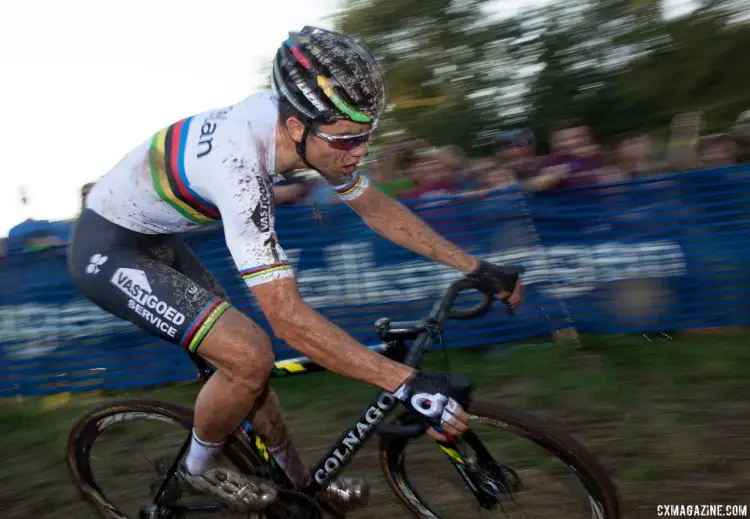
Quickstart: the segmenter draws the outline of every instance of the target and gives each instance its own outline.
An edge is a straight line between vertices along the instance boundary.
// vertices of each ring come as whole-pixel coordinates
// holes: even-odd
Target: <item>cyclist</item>
[[[160,131],[136,148],[94,185],[76,227],[68,252],[70,276],[78,290],[100,307],[161,338],[200,355],[218,369],[197,396],[192,442],[180,470],[180,478],[191,491],[207,494],[238,511],[262,508],[273,499],[259,480],[220,467],[220,455],[225,441],[248,415],[280,465],[294,483],[301,486],[309,474],[290,442],[278,401],[266,384],[274,361],[271,340],[256,323],[231,306],[224,291],[177,235],[205,224],[222,220],[229,253],[276,335],[327,369],[392,392],[413,412],[429,416],[438,427],[428,433],[436,438],[466,432],[469,417],[448,395],[445,377],[413,370],[369,350],[302,301],[292,268],[274,233],[274,203],[271,185],[288,172],[305,168],[316,169],[371,228],[397,244],[491,284],[511,306],[520,300],[519,289],[502,268],[476,259],[445,240],[401,204],[378,191],[355,166],[367,153],[367,142],[385,108],[384,79],[375,59],[349,36],[307,26],[282,43],[273,62],[273,90],[259,92],[234,105],[188,117]],[[342,478],[323,482],[320,500],[341,510],[365,503],[368,489],[361,480]],[[429,397],[428,408],[423,407],[425,393]]]

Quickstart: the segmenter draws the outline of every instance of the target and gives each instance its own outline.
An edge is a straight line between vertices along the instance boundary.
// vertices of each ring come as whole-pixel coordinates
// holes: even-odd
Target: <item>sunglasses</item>
[[[377,126],[377,121],[374,121],[369,129],[365,132],[358,134],[334,135],[328,134],[313,126],[311,129],[311,133],[317,137],[327,142],[332,148],[344,151],[349,151],[358,147],[367,142],[370,138]]]

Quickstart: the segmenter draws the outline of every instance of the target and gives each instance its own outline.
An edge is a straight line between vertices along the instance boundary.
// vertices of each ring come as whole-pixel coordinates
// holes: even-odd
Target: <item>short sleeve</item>
[[[339,197],[342,200],[346,202],[354,200],[363,194],[370,184],[370,182],[367,176],[356,170],[355,172],[342,179],[335,183],[331,183],[332,187]]]
[[[284,251],[278,242],[274,227],[275,221],[275,201],[269,180],[261,173],[262,169],[259,164],[246,160],[247,167],[240,169],[234,168],[221,172],[211,189],[214,202],[221,213],[227,247],[244,281],[251,287],[279,279],[294,277],[293,269]]]

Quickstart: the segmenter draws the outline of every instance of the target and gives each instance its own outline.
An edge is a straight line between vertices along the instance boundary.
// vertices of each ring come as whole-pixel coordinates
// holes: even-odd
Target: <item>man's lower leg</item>
[[[202,388],[196,401],[194,426],[192,442],[185,463],[189,473],[199,475],[215,465],[219,458],[227,439],[240,424],[248,413],[259,390],[256,385],[236,378],[221,371],[217,371]]]
[[[252,425],[267,444],[268,451],[294,485],[299,486],[303,484],[308,475],[308,471],[297,451],[292,444],[288,429],[284,420],[280,404],[275,392],[268,386],[265,391],[259,396],[250,414]]]
[[[221,502],[234,512],[244,512],[254,509],[264,509],[277,499],[277,490],[271,482],[247,476],[222,466],[218,463],[226,440],[241,422],[251,407],[253,400],[264,384],[256,384],[236,378],[219,370],[210,379],[202,389],[196,402],[195,411],[195,422],[191,445],[184,463],[180,470],[182,480],[192,492],[211,496]]]
[[[304,483],[308,475],[308,471],[299,454],[292,444],[288,429],[284,420],[280,404],[273,390],[269,389],[259,396],[251,413],[250,418],[254,428],[267,444],[268,450],[280,467],[287,475],[293,484],[300,486]],[[319,496],[322,503],[328,505],[339,514],[343,514],[352,509],[365,505],[369,498],[369,488],[364,480],[357,478],[340,478],[330,482]]]
[[[218,463],[225,442],[249,412],[253,403],[265,386],[274,362],[274,356],[270,339],[261,328],[235,309],[229,308],[216,322],[200,344],[199,354],[218,369],[201,389],[195,404],[193,437],[185,462],[180,468],[180,479],[192,492],[212,496],[234,511],[243,512],[252,509],[262,509],[274,502],[277,497],[277,490],[272,483],[264,479],[240,473]]]

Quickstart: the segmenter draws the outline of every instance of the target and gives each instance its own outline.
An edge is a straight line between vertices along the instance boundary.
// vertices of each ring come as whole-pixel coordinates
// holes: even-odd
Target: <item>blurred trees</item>
[[[502,13],[503,3],[486,0],[349,0],[337,26],[341,31],[358,36],[386,66],[391,109],[384,128],[405,130],[437,144],[453,142],[467,148],[480,143],[484,134],[509,126],[530,125],[543,137],[554,122],[566,117],[581,117],[594,127],[601,139],[627,130],[664,128],[676,112],[702,109],[710,129],[726,129],[740,110],[750,108],[750,70],[744,62],[750,53],[750,24],[738,0],[704,0],[692,13],[679,17],[664,17],[663,6],[657,0],[553,0],[542,8],[526,9],[511,16]]]

